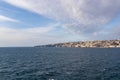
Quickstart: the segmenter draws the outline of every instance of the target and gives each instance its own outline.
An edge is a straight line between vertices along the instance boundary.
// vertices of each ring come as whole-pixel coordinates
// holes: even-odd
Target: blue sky
[[[67,1],[61,0],[18,0],[0,0],[0,46],[31,46],[43,44],[57,43],[62,42],[76,41],[87,40],[94,40],[115,39],[119,39],[120,31],[119,32],[120,26],[120,1],[118,0],[109,0],[103,1],[105,0],[98,0],[100,1],[93,0],[91,3],[91,0],[65,0]]]

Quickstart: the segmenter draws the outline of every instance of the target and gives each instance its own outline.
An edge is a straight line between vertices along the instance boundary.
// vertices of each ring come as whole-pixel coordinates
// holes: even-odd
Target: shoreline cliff
[[[86,41],[72,42],[62,43],[54,44],[44,45],[34,46],[37,47],[70,47],[83,48],[120,48],[120,40],[98,40],[94,41]]]

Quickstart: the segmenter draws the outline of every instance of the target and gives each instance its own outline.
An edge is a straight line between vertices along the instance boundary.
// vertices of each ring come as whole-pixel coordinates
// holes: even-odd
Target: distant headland
[[[62,43],[54,44],[44,45],[34,46],[37,47],[72,47],[85,48],[120,48],[120,40],[98,40],[94,41],[86,41],[72,42]]]

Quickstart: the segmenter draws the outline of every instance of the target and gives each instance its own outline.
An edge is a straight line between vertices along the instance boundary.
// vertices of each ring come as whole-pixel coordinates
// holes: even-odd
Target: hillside
[[[87,48],[112,48],[116,47],[114,48],[120,47],[120,40],[97,40],[95,41],[87,41],[73,42],[63,43],[53,44],[45,45],[35,46],[38,47],[74,47]]]

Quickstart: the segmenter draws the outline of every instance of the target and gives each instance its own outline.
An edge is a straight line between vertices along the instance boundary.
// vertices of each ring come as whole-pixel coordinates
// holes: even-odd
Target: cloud
[[[110,39],[120,39],[120,23],[119,25],[112,27],[108,29],[105,29],[104,32],[105,32],[107,36],[105,37],[108,37]]]
[[[57,43],[60,42],[66,42],[70,40],[71,36],[64,36],[58,35],[59,33],[62,34],[66,35],[68,33],[63,33],[66,31],[62,30],[64,31],[57,31],[57,25],[59,24],[52,24],[48,26],[46,26],[33,28],[19,29],[15,29],[3,26],[0,26],[0,46],[3,46],[1,47],[6,46],[33,46],[43,44]],[[55,31],[57,32],[54,32]]]
[[[27,45],[29,46],[34,44],[35,46],[35,43],[38,43],[41,44],[46,42],[42,40],[44,39],[47,39],[48,38],[47,33],[51,31],[52,30],[54,29],[52,27],[48,27],[34,28],[23,29],[19,30],[20,29],[14,29],[6,27],[2,27],[1,25],[0,30],[0,46],[9,46],[7,45],[12,46],[26,46],[24,45],[28,46]]]
[[[25,9],[39,14],[53,19],[61,23],[63,26],[64,27],[71,30],[75,32],[79,32],[79,34],[83,34],[81,33],[88,34],[92,34],[97,31],[101,31],[100,30],[105,28],[102,26],[110,22],[114,17],[120,13],[120,0],[87,0],[50,0],[52,1],[46,0],[13,0],[4,0],[7,2],[11,4]]]
[[[79,36],[76,36],[80,39],[77,39],[75,35],[71,35],[68,37],[67,38],[63,37],[58,37],[51,35],[48,34],[52,33],[48,31],[53,29],[51,28],[53,27],[45,28],[36,29],[38,28],[32,28],[25,30],[13,30],[13,32],[10,31],[8,35],[13,36],[11,35],[15,35],[16,39],[22,40],[21,39],[21,38],[28,39],[23,41],[28,41],[30,45],[29,39],[30,40],[31,38],[32,43],[36,42],[38,42],[33,40],[40,40],[43,44],[51,42],[62,41],[66,40],[70,41],[70,39],[76,40],[85,40],[104,39],[113,39],[120,38],[119,36],[120,34],[120,27],[118,26],[116,26],[108,28],[104,25],[111,23],[112,20],[120,14],[120,0],[80,0],[3,0],[6,2],[10,4],[21,8],[38,14],[52,19],[58,21],[56,22],[60,23],[59,27],[60,26],[75,34],[79,34]],[[11,33],[15,33],[16,31],[16,35]],[[64,36],[68,36],[68,33],[67,35]],[[10,39],[12,40],[11,36]],[[43,32],[40,31],[42,30]],[[56,34],[58,33],[53,33]],[[22,37],[17,37],[20,36]]]
[[[0,21],[4,21],[15,22],[19,22],[19,21],[5,16],[1,15],[0,16]]]

